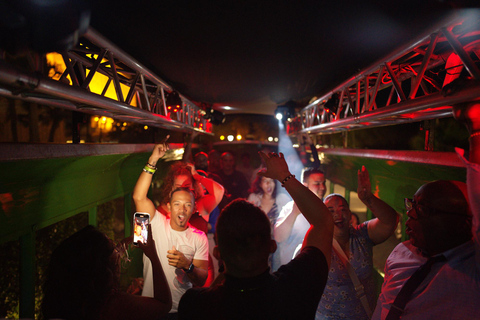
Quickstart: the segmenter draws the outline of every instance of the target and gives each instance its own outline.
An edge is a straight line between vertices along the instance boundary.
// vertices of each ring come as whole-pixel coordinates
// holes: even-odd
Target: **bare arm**
[[[371,240],[376,244],[382,243],[392,235],[397,226],[399,218],[397,212],[388,204],[374,195],[371,191],[371,185],[368,170],[362,165],[362,169],[358,171],[358,187],[357,192],[360,199],[372,212],[376,217],[369,222],[368,227],[368,234]]]
[[[319,198],[298,180],[292,177],[285,182],[284,186],[291,196],[311,226],[304,240],[303,246],[314,246],[320,249],[323,253],[330,266],[331,253],[333,234],[333,219],[331,214],[320,198]],[[282,153],[278,155],[274,153],[267,154],[259,152],[267,165],[267,171],[258,174],[275,179],[281,182],[290,175],[289,170]]]
[[[195,138],[199,133],[198,131],[194,130],[187,139],[188,139],[186,143],[184,153],[182,159],[183,162],[191,163],[193,161],[192,150],[192,145]]]
[[[169,306],[170,311],[172,300],[171,295],[168,283],[160,262],[157,252],[154,239],[151,235],[145,244],[139,242],[139,247],[143,250],[145,254],[150,260],[152,265],[154,289],[154,296],[153,298]],[[151,223],[148,226],[148,231],[150,235],[152,234],[151,227]]]
[[[197,208],[201,216],[208,222],[209,215],[218,205],[221,201],[223,197],[224,193],[224,187],[212,179],[207,178],[202,176],[197,173],[193,164],[189,164],[190,169],[191,167],[192,174],[195,180],[202,184],[208,192],[208,194],[202,197],[200,201],[197,204]]]
[[[301,214],[299,210],[297,205],[293,202],[292,210],[286,213],[286,215],[279,219],[275,225],[274,230],[274,237],[276,241],[280,243],[286,241],[290,237],[292,229],[298,215]],[[282,211],[286,209],[285,207]]]
[[[193,284],[197,286],[203,286],[208,276],[208,260],[199,260],[195,259],[194,258],[193,263],[195,267],[193,271],[193,272],[187,274],[187,275]]]
[[[122,318],[133,319],[153,319],[161,317],[167,314],[170,310],[172,306],[172,299],[170,289],[157,254],[155,244],[153,237],[149,237],[146,245],[140,242],[139,247],[151,261],[153,274],[154,294],[153,298],[127,294],[122,294],[116,305],[110,307],[115,309],[111,311],[116,314],[120,314]],[[150,235],[151,233],[151,226],[149,223],[148,228]]]
[[[208,260],[202,260],[194,259],[191,261],[185,257],[183,253],[179,251],[173,246],[172,249],[167,251],[167,257],[170,265],[175,267],[179,269],[187,270],[192,262],[194,266],[193,272],[186,273],[189,278],[194,285],[199,286],[203,286],[208,276]]]
[[[142,212],[149,213],[153,220],[155,213],[155,205],[147,196],[152,180],[153,174],[147,173],[149,172],[142,171],[138,180],[134,188],[133,194],[133,198],[137,212]],[[150,157],[149,158],[148,163],[153,166],[156,166],[159,159],[163,157],[168,148],[166,141],[169,137],[168,135],[163,143],[157,144],[154,148]]]

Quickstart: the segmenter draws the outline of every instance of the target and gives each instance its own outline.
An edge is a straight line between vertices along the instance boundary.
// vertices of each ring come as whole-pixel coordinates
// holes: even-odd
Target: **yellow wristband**
[[[156,170],[149,167],[150,166],[145,165],[145,168],[144,166],[143,171],[153,175],[156,171]]]

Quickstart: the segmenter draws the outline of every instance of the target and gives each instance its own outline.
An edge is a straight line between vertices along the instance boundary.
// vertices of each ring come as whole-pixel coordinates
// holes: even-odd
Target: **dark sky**
[[[272,114],[277,104],[295,100],[305,104],[310,98],[324,94],[362,69],[388,54],[400,45],[412,41],[451,10],[451,4],[436,0],[368,1],[211,1],[123,1],[103,0],[92,3],[92,15],[91,26],[98,31],[193,101],[211,104],[215,107],[228,105],[242,112]]]

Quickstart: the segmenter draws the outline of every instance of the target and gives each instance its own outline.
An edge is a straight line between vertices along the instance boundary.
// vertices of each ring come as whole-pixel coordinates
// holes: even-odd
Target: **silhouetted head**
[[[208,155],[204,152],[198,152],[194,157],[194,162],[195,168],[198,172],[198,170],[208,171],[209,163]]]
[[[216,228],[217,241],[218,245],[216,249],[219,253],[224,262],[228,274],[238,277],[251,277],[263,273],[268,267],[268,255],[276,250],[276,245],[275,241],[271,239],[271,234],[270,223],[264,212],[259,208],[243,199],[237,199],[228,204],[222,211],[217,221]]]
[[[62,242],[53,252],[50,262],[44,287],[44,297],[42,307],[45,319],[55,318],[68,319],[96,319],[108,296],[117,288],[120,266],[120,261],[113,242],[102,233],[92,226],[87,226]]]
[[[467,192],[465,183],[456,181],[451,181],[439,180],[425,184],[419,188],[412,199],[405,199],[405,203],[407,211],[408,219],[406,223],[407,229],[407,233],[410,237],[412,244],[419,248],[427,255],[434,255],[445,251],[455,247],[471,239],[472,235],[471,224],[472,218],[468,202]]]
[[[220,162],[222,171],[227,174],[231,174],[235,169],[235,159],[234,155],[230,152],[225,152],[221,155]]]

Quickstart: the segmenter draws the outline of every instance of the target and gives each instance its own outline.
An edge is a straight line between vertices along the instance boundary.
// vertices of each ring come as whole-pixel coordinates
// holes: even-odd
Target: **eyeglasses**
[[[419,217],[417,207],[420,205],[416,203],[414,199],[406,198],[405,197],[404,202],[405,206],[408,216],[414,219],[418,219]],[[415,214],[412,214],[411,210],[414,209],[415,207]]]
[[[419,215],[419,211],[416,207],[424,205],[416,203],[414,199],[404,198],[404,202],[408,217],[409,217],[416,220],[422,217],[424,217],[427,215]],[[469,214],[454,212],[444,211],[429,207],[429,214],[434,213],[437,215],[443,214],[446,215],[454,215],[458,216],[471,217]],[[415,207],[415,213],[411,212]]]

